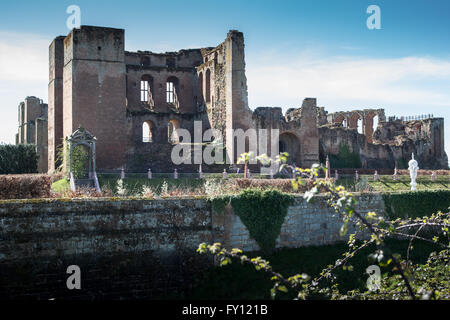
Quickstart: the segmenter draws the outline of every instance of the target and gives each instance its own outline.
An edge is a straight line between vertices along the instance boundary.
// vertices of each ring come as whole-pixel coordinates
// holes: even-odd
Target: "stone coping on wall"
[[[53,203],[88,202],[107,202],[130,201],[160,201],[183,200],[207,200],[211,198],[210,196],[202,195],[194,196],[190,195],[188,196],[164,196],[148,198],[142,197],[103,197],[69,198],[42,198],[20,199],[8,199],[0,200],[0,205],[5,204],[17,204],[49,203]],[[385,192],[351,192],[356,197],[362,196],[381,195]],[[303,194],[293,193],[286,193],[292,195],[296,199],[303,199]],[[317,198],[327,198],[327,195],[323,193],[324,194],[318,194],[313,197]],[[411,191],[396,191],[394,192],[389,192],[389,194],[398,193],[407,193]]]

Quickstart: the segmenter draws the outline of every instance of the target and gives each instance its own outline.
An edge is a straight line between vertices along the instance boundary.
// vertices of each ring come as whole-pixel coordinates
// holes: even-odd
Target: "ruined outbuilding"
[[[18,120],[19,124],[18,128],[18,132],[15,137],[16,144],[30,144],[35,145],[38,158],[38,172],[47,172],[48,168],[48,156],[47,152],[48,144],[48,125],[47,121],[48,115],[48,105],[38,98],[33,96],[27,96],[24,101],[19,103],[18,110]]]
[[[327,155],[338,154],[340,145],[347,145],[352,152],[359,154],[363,168],[393,168],[396,162],[408,160],[412,152],[418,155],[421,168],[447,168],[447,156],[444,151],[444,123],[442,118],[427,117],[419,120],[386,119],[384,109],[368,109],[328,114],[324,107],[318,107],[315,98],[306,98],[300,108],[291,108],[284,115],[281,108],[260,107],[252,111],[248,104],[243,33],[235,30],[229,31],[224,42],[215,47],[181,50],[177,52],[155,53],[149,51],[125,52],[124,30],[89,26],[82,26],[71,31],[68,35],[55,38],[50,46],[48,121],[48,170],[54,171],[58,146],[81,125],[97,137],[97,164],[99,171],[110,171],[123,168],[131,172],[146,172],[149,167],[155,172],[172,172],[175,167],[182,171],[195,171],[199,165],[175,165],[169,160],[173,146],[182,142],[176,135],[177,129],[187,129],[194,137],[194,121],[202,121],[202,130],[213,128],[221,132],[227,157],[235,163],[237,154],[233,137],[227,137],[226,129],[266,129],[269,137],[272,129],[279,129],[279,151],[289,153],[297,166],[307,167],[316,162],[323,161]],[[218,165],[211,165],[207,170],[218,169]],[[246,145],[247,150],[252,146]]]

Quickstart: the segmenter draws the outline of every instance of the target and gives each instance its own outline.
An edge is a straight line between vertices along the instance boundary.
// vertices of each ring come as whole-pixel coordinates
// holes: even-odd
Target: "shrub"
[[[0,144],[0,174],[12,174],[37,173],[37,166],[38,158],[35,147],[34,145],[16,145]]]
[[[2,175],[0,178],[0,199],[13,199],[36,198],[45,198],[51,196],[51,190],[52,178],[47,175]]]

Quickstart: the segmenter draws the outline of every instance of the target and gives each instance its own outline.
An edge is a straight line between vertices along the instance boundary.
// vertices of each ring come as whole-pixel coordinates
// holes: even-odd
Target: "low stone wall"
[[[36,200],[2,201],[0,205],[0,298],[26,297],[44,299],[69,297],[74,298],[153,298],[170,293],[179,292],[188,287],[194,276],[212,264],[212,257],[196,255],[195,250],[201,242],[220,242],[229,247],[238,247],[248,251],[259,250],[258,244],[250,237],[247,229],[229,207],[222,213],[213,212],[210,203],[205,199],[181,198],[154,200],[108,199],[80,200]],[[277,241],[277,247],[293,247],[328,244],[344,240],[339,235],[341,220],[332,209],[327,206],[325,198],[318,196],[313,204],[308,204],[299,196],[290,208]],[[359,207],[362,212],[373,211],[384,213],[384,203],[381,195],[358,196]],[[68,290],[66,286],[66,270],[69,265],[79,265],[82,271],[82,290]]]
[[[301,197],[295,198],[293,205],[288,208],[288,213],[282,226],[280,234],[276,241],[276,248],[288,247],[292,248],[304,246],[312,246],[331,244],[342,241],[346,241],[348,236],[342,237],[338,234],[342,224],[342,218],[333,209],[328,206],[326,197],[317,195],[312,203],[308,203]],[[227,206],[224,213],[213,213],[213,228],[224,232],[215,235],[215,241],[223,243],[227,248],[240,248],[246,251],[255,251],[260,249],[255,240],[250,237],[249,232],[238,216],[234,214],[231,206]],[[358,212],[365,213],[372,211],[377,212],[377,214],[384,214],[385,207],[383,198],[379,193],[356,196],[358,202],[357,207]],[[352,223],[349,227],[349,233],[355,229]]]

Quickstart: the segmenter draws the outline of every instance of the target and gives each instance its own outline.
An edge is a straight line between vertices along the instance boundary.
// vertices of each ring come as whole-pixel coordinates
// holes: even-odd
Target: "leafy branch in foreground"
[[[295,177],[292,181],[294,190],[303,184],[305,179],[312,179],[314,183],[312,188],[304,194],[304,199],[309,202],[321,191],[327,193],[328,203],[342,218],[343,222],[340,231],[341,236],[348,235],[350,223],[356,226],[356,231],[350,234],[348,242],[349,250],[343,254],[343,258],[323,270],[317,278],[313,279],[305,274],[299,274],[286,278],[273,270],[268,261],[260,257],[249,258],[239,249],[228,250],[222,247],[220,243],[209,245],[202,243],[197,250],[200,253],[210,253],[217,257],[221,266],[231,263],[233,259],[237,259],[244,263],[252,264],[258,271],[262,270],[270,274],[274,285],[271,291],[272,299],[276,297],[277,292],[287,292],[288,288],[297,291],[297,299],[306,299],[318,294],[333,299],[372,299],[376,298],[389,299],[450,299],[449,231],[450,219],[449,213],[439,212],[425,218],[387,220],[374,212],[362,213],[356,209],[356,200],[353,194],[347,191],[341,186],[336,186],[333,180],[318,179],[320,173],[327,169],[315,164],[311,169],[303,169],[290,166],[285,164],[287,156],[284,152],[278,158],[281,163],[280,170],[287,167],[295,173]],[[352,266],[347,265],[348,261],[364,248],[372,244],[376,244],[377,250],[369,256],[382,267],[389,267],[390,271],[382,276],[381,283],[385,291],[372,291],[358,292],[354,290],[342,295],[339,291],[339,284],[334,282],[333,271],[340,267],[351,271]],[[444,249],[440,252],[432,254],[426,264],[415,266],[409,263],[409,253],[412,248],[414,239],[433,243]],[[410,240],[407,252],[407,261],[403,260],[399,254],[392,252],[386,244],[386,238],[405,238]],[[325,279],[332,282],[332,286],[324,286],[322,282]],[[367,239],[361,241],[356,239]]]

